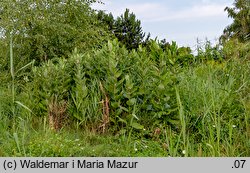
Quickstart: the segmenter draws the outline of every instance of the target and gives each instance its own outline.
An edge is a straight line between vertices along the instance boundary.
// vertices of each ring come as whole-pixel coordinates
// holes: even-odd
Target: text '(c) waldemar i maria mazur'
[[[138,162],[134,161],[120,161],[114,160],[116,159],[110,160],[108,159],[106,162],[97,160],[95,161],[81,160],[72,160],[72,162],[64,161],[59,162],[57,161],[51,161],[37,160],[33,161],[29,160],[20,160],[21,169],[22,168],[50,168],[54,169],[67,168],[91,168],[137,168],[138,164]]]

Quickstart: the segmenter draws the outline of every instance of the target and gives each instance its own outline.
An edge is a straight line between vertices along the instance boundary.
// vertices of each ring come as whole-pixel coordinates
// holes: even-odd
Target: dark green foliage
[[[235,0],[234,5],[234,7],[230,8],[231,7],[226,7],[225,10],[226,11],[228,12],[228,16],[233,19],[233,23],[227,27],[224,31],[224,35],[222,35],[221,39],[223,40],[231,38],[236,38],[240,40],[241,42],[245,42],[250,40],[250,1],[248,0]]]
[[[222,48],[224,58],[227,59],[238,58],[245,59],[249,59],[250,57],[250,5],[250,1],[248,0],[235,0],[234,5],[235,6],[231,8],[227,6],[224,10],[228,12],[228,16],[233,19],[233,23],[225,28],[224,30],[224,34],[220,37],[220,40],[223,46],[223,50]]]
[[[124,14],[117,18],[117,19],[115,22],[115,28],[114,32],[117,38],[124,44],[125,44],[128,49],[131,49],[138,48],[139,44],[141,44],[145,35],[145,32],[144,34],[141,27],[141,23],[138,19],[137,21],[135,14],[131,13],[130,14],[128,9],[125,10]]]
[[[111,32],[121,43],[125,45],[128,50],[129,48],[129,50],[138,48],[140,44],[144,44],[145,45],[149,40],[150,34],[147,35],[146,40],[145,38],[145,34],[142,30],[141,24],[140,20],[136,19],[136,17],[134,13],[130,13],[128,8],[126,10],[123,15],[120,16],[115,19],[111,13],[107,14],[105,12],[101,11],[98,12],[98,19],[105,25],[106,25]]]
[[[108,28],[108,31],[109,29],[112,33],[115,28],[114,24],[115,22],[115,20],[112,14],[112,13],[107,14],[103,11],[102,10],[98,11],[97,15],[98,21],[99,19],[101,23]]]

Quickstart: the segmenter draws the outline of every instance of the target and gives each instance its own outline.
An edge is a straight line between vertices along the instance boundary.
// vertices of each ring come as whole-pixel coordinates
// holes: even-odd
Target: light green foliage
[[[204,65],[202,64],[193,69],[188,69],[179,74],[181,78],[179,86],[180,96],[184,109],[186,129],[186,134],[192,136],[191,138],[195,139],[195,145],[199,144],[204,145],[209,155],[215,156],[236,155],[236,153],[249,154],[249,152],[241,149],[245,147],[249,147],[249,141],[247,140],[249,137],[249,114],[244,107],[245,102],[248,102],[249,98],[249,77],[250,73],[249,68],[249,62],[246,64],[242,64],[238,62],[230,62],[226,63],[222,64],[210,64]],[[238,145],[239,148],[232,147]]]
[[[236,59],[240,58],[241,59],[245,59],[249,60],[250,58],[250,41],[246,42],[247,43],[242,43],[237,39],[232,39],[228,41],[223,45],[223,52],[226,60],[227,59]]]
[[[72,63],[73,67],[71,68],[74,69],[72,74],[73,76],[73,82],[71,83],[71,87],[69,91],[70,93],[70,102],[69,112],[72,116],[85,125],[88,123],[92,122],[93,123],[101,119],[101,109],[99,85],[98,80],[90,73],[92,72],[87,69],[88,66],[89,68],[89,63],[90,59],[86,58],[86,56],[82,54],[80,54],[75,50],[72,55],[69,63]]]
[[[169,123],[173,123],[176,118],[175,113],[175,96],[174,91],[171,85],[174,85],[172,73],[168,68],[167,64],[159,64],[157,55],[153,51],[149,54],[144,47],[138,52],[133,51],[129,53],[124,47],[120,47],[118,42],[115,40],[109,42],[100,50],[95,51],[92,55],[88,54],[79,54],[76,50],[68,60],[60,59],[56,62],[49,61],[40,67],[34,67],[32,71],[34,75],[32,80],[28,88],[31,91],[29,100],[33,100],[32,108],[37,109],[36,113],[40,112],[46,114],[48,105],[51,98],[55,96],[60,100],[65,100],[70,104],[69,111],[70,115],[74,117],[82,123],[86,124],[91,121],[101,120],[101,116],[103,107],[102,103],[107,97],[109,101],[109,116],[111,123],[115,129],[119,129],[125,126],[142,130],[143,126],[156,121]]]
[[[1,128],[2,127],[7,125],[7,121],[1,120],[0,123],[1,132],[0,135],[0,157],[8,157],[12,156],[19,157],[23,156],[24,157],[84,157],[131,157],[136,156],[140,157],[157,156],[166,156],[166,152],[162,149],[160,144],[155,141],[145,140],[135,140],[127,145],[127,139],[122,139],[117,136],[99,135],[88,131],[83,129],[78,130],[66,129],[61,130],[58,134],[48,129],[44,130],[38,127],[31,127],[31,122],[27,121],[18,121],[19,128],[14,132]],[[42,123],[41,120],[39,120],[39,123]]]
[[[173,43],[164,50],[155,42],[151,42],[147,48],[139,47],[137,51],[129,51],[115,40],[104,45],[102,49],[96,50],[91,53],[82,54],[75,50],[68,59],[55,59],[44,63],[38,67],[34,67],[23,86],[16,95],[19,101],[32,110],[33,114],[21,107],[17,106],[18,119],[5,118],[11,115],[11,90],[7,89],[0,89],[0,127],[7,135],[0,134],[0,155],[30,156],[155,156],[249,156],[248,148],[250,143],[249,138],[250,89],[249,84],[250,78],[249,63],[248,59],[230,59],[230,61],[211,59],[210,48],[205,52],[201,51],[199,55],[187,60],[193,65],[186,65],[178,60],[182,48]],[[56,133],[50,131],[47,123],[49,103],[55,96],[58,102],[67,101],[67,113],[70,117],[69,123]],[[96,134],[92,137],[84,138],[89,135],[81,132],[72,132],[73,129],[83,130],[79,125],[84,125],[87,134],[89,129],[95,131],[99,130],[100,126],[104,122],[103,115],[109,116],[107,136]],[[107,97],[108,99],[108,113],[102,110]],[[15,122],[15,128],[8,130]],[[198,61],[194,58],[204,59],[204,61]],[[116,137],[109,137],[115,133]],[[35,116],[39,114],[42,118]],[[112,143],[112,147],[108,147]]]
[[[31,108],[35,110],[36,114],[39,115],[42,113],[47,112],[47,107],[50,102],[53,98],[57,98],[60,101],[68,98],[69,94],[70,80],[70,71],[66,63],[68,61],[65,59],[58,59],[58,62],[54,62],[50,60],[46,63],[45,63],[40,67],[34,67],[32,70],[33,75],[32,76],[31,82],[29,82],[27,87],[25,88],[28,90],[33,91],[29,93],[29,97],[28,100],[30,100]]]
[[[187,66],[195,62],[195,58],[191,52],[192,52],[190,48],[191,47],[178,47],[177,43],[173,41],[170,43],[166,42],[165,38],[164,40],[158,41],[149,41],[146,46],[149,52],[155,54],[155,60],[157,61],[162,65],[173,66],[176,68],[180,67]]]
[[[91,3],[85,0],[50,1],[40,0],[42,1],[26,0],[19,1],[9,0],[4,0],[0,2],[1,12],[1,26],[4,30],[4,35],[0,40],[4,42],[8,41],[10,32],[12,33],[14,40],[13,39],[15,56],[21,61],[27,62],[33,59],[36,59],[38,63],[45,60],[51,59],[55,57],[67,57],[76,46],[81,50],[85,50],[100,46],[109,37],[106,31],[101,27],[100,27],[93,11],[89,6]]]
[[[199,43],[199,41],[198,40],[197,52],[197,56],[194,58],[196,62],[201,63],[207,62],[208,61],[212,61],[221,62],[227,58],[225,52],[220,44],[216,44],[214,47],[210,41],[207,41],[203,44]]]
[[[146,125],[147,123],[154,122],[158,120],[170,120],[174,118],[170,115],[174,109],[174,105],[171,99],[173,92],[169,85],[173,83],[171,73],[167,68],[167,66],[160,66],[155,59],[157,59],[156,55],[152,53],[148,53],[145,48],[141,48],[138,52],[133,51],[129,53],[124,47],[120,48],[117,42],[109,42],[101,51],[97,51],[94,57],[94,62],[102,62],[102,68],[98,69],[103,72],[100,79],[103,79],[103,83],[111,103],[110,107],[111,115],[115,124],[120,121],[126,125],[133,124],[132,120],[141,124]],[[94,67],[100,67],[99,65]]]

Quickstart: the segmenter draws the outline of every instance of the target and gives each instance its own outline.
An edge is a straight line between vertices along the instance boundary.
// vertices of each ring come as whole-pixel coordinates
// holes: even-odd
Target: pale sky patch
[[[189,20],[204,19],[208,17],[225,17],[226,13],[224,11],[225,5],[200,5],[194,6],[188,9],[176,11],[174,11],[166,7],[164,7],[159,4],[154,3],[154,4],[145,3],[140,5],[136,4],[132,6],[128,6],[129,9],[133,12],[144,22],[161,22],[173,20]]]
[[[166,38],[168,42],[174,40],[180,45],[189,46],[194,47],[196,43],[197,38],[202,39],[208,38],[206,39],[213,41],[217,38],[222,34],[224,28],[232,22],[232,20],[227,18],[227,14],[224,10],[226,6],[231,6],[235,0],[165,0],[156,0],[152,1],[146,0],[102,0],[106,5],[95,5],[94,8],[98,9],[105,10],[112,13],[115,17],[120,15],[124,13],[125,9],[127,8],[136,15],[137,19],[141,20],[142,27],[145,32],[150,32],[153,37],[157,37],[160,39]]]

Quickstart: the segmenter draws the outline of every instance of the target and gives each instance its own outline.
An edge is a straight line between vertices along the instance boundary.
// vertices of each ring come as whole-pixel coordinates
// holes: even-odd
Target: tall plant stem
[[[15,115],[15,105],[14,107],[15,101],[15,80],[14,69],[13,54],[13,42],[12,33],[10,36],[10,71],[12,79],[12,91],[11,89],[12,93],[12,113],[14,117]]]

